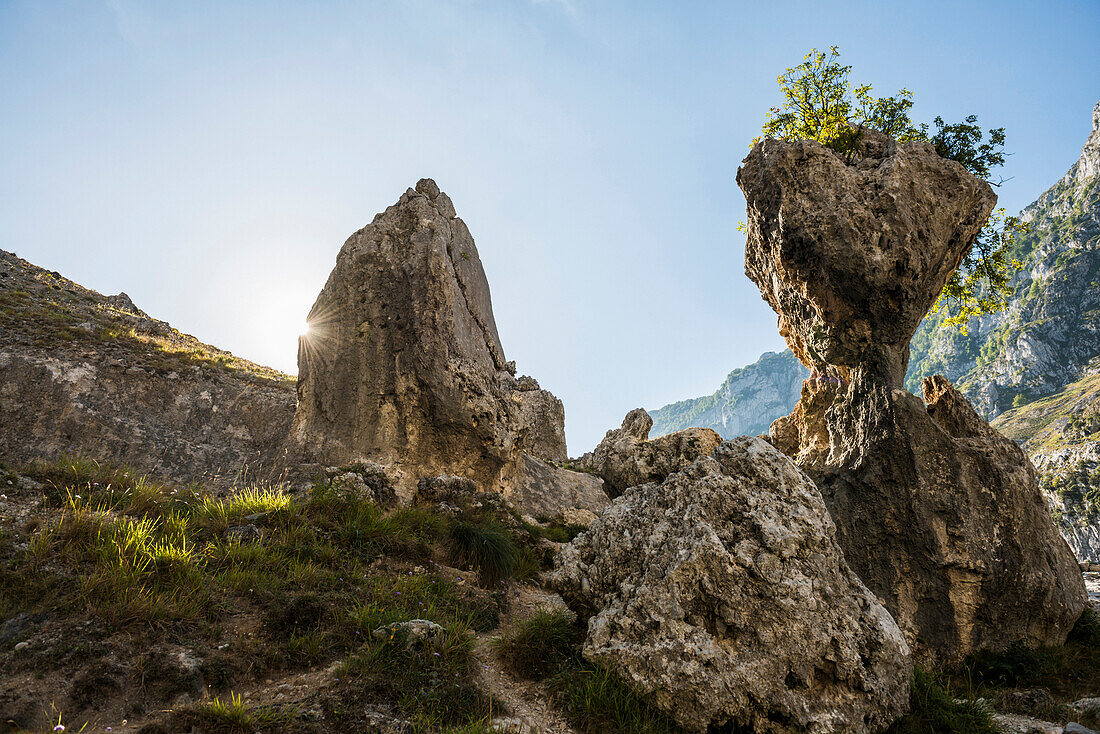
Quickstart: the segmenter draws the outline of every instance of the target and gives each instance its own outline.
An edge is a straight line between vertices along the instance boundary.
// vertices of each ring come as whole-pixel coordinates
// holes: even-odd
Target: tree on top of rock
[[[988,181],[992,170],[1004,164],[1004,128],[990,129],[986,139],[973,114],[961,122],[948,125],[939,115],[933,120],[934,134],[927,123],[915,125],[909,114],[913,104],[912,93],[903,87],[894,97],[873,97],[871,84],[853,85],[848,76],[852,67],[840,64],[838,47],[832,46],[827,53],[813,48],[796,67],[789,68],[777,78],[785,102],[769,110],[762,131],[762,137],[816,140],[851,163],[865,130],[878,131],[902,143],[920,141],[931,143],[940,156],[957,161],[976,176]],[[1003,310],[1012,291],[1009,279],[1022,265],[1008,255],[1015,237],[1026,232],[1029,225],[999,209],[993,213],[946,284],[932,311],[949,310],[944,323],[964,329],[972,317]]]

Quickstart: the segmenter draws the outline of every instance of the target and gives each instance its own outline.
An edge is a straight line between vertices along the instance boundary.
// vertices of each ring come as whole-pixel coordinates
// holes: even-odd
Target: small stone
[[[18,643],[14,646],[14,650],[17,652],[27,649],[29,646],[29,642],[23,641]]]
[[[262,537],[262,532],[255,524],[248,524],[231,527],[226,530],[226,536],[227,540],[234,541],[241,543],[259,541]]]

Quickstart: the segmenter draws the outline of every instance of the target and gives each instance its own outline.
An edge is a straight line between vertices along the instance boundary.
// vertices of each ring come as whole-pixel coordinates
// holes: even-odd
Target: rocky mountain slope
[[[1020,238],[1013,254],[1024,266],[1014,279],[1014,294],[1006,311],[973,320],[965,333],[941,327],[943,314],[930,314],[914,337],[906,383],[912,389],[925,377],[939,373],[951,379],[985,417],[991,419],[1012,408],[1051,395],[1078,379],[1084,366],[1100,352],[1100,102],[1093,111],[1093,128],[1079,159],[1062,178],[1020,214],[1032,227],[1032,233]]]
[[[930,374],[942,374],[955,381],[974,406],[1005,434],[1022,443],[1039,471],[1041,485],[1064,534],[1080,560],[1100,562],[1100,363],[1096,360],[1100,354],[1100,102],[1093,110],[1092,129],[1079,158],[1066,175],[1021,213],[1034,229],[1019,241],[1015,254],[1024,266],[1014,279],[1015,292],[1006,312],[972,320],[966,333],[941,326],[942,315],[929,315],[913,339],[907,385],[911,387]]]
[[[772,420],[788,413],[798,401],[802,382],[809,374],[789,350],[764,353],[755,363],[732,371],[716,392],[711,395],[672,403],[649,413],[653,419],[652,435],[656,437],[691,427],[710,428],[726,439],[744,435],[756,435],[766,433]]]
[[[33,458],[79,455],[131,466],[176,481],[232,481],[247,472],[266,471],[277,458],[295,411],[294,378],[212,347],[140,311],[125,294],[107,297],[0,249],[0,461],[18,464]]]

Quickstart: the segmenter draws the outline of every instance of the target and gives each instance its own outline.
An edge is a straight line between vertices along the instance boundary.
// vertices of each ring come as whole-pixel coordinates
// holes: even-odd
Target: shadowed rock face
[[[833,517],[847,561],[894,615],[919,661],[957,661],[975,649],[1003,647],[1015,641],[1060,644],[1086,604],[1083,583],[1068,547],[1055,531],[1035,481],[1034,470],[1021,450],[986,424],[943,377],[924,382],[926,404],[901,388],[911,336],[996,202],[989,187],[924,144],[903,144],[872,136],[852,166],[816,143],[767,140],[755,146],[737,175],[750,210],[746,271],[778,314],[781,333],[804,364],[814,370],[793,413],[772,423],[770,439],[814,478]]]
[[[334,464],[366,458],[388,465],[406,494],[420,477],[454,473],[471,479],[483,490],[507,487],[523,453],[558,461],[566,457],[563,403],[527,376],[516,380],[514,363],[507,363],[493,317],[488,284],[472,237],[447,196],[431,180],[423,179],[365,228],[352,235],[340,251],[335,268],[309,314],[310,333],[299,342],[298,406],[291,443],[302,459]]]
[[[787,458],[762,439],[743,437],[727,442],[662,481],[628,488],[589,529],[560,552],[551,580],[571,605],[590,617],[582,654],[588,659],[616,671],[692,732],[732,724],[733,730],[760,732],[868,732],[884,730],[906,710],[912,667],[906,643],[894,620],[845,562],[824,503],[814,483]]]

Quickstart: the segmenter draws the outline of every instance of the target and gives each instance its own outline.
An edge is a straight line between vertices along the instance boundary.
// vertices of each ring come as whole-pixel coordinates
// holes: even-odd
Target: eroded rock
[[[817,488],[792,462],[762,439],[743,437],[725,443],[659,484],[649,483],[626,490],[593,525],[560,552],[552,579],[572,606],[591,616],[583,652],[587,659],[615,670],[692,732],[731,723],[736,730],[778,732],[882,731],[906,710],[911,667],[908,648],[894,620],[847,565],[834,538],[833,525]]]
[[[854,165],[814,141],[764,140],[754,146],[738,171],[737,181],[747,197],[749,238],[746,250],[746,272],[779,316],[779,329],[796,355],[807,366],[822,372],[859,366],[898,386],[906,369],[910,337],[977,235],[997,200],[990,186],[953,161],[944,160],[926,143],[898,144],[891,139],[868,131]]]
[[[308,316],[311,331],[299,341],[298,406],[290,445],[303,459],[338,465],[365,457],[392,467],[399,492],[411,493],[419,477],[451,473],[473,479],[481,489],[503,490],[524,452],[543,459],[565,460],[564,411],[561,402],[530,379],[514,377],[514,364],[507,363],[494,320],[489,289],[476,246],[464,222],[456,216],[451,200],[430,179],[423,179],[370,224],[354,234],[341,249],[335,267]]]
[[[813,478],[828,505],[847,561],[892,613],[921,662],[958,661],[977,648],[1000,648],[1017,641],[1060,644],[1086,604],[1084,586],[1066,544],[1056,533],[1036,485],[1033,467],[1020,449],[987,425],[943,377],[925,381],[927,405],[901,388],[912,334],[978,232],[996,199],[988,185],[922,143],[899,144],[872,134],[851,166],[815,142],[767,140],[753,147],[737,176],[748,202],[749,226],[745,271],[779,315],[780,331],[797,356],[813,371],[792,414],[773,423],[769,438]]]
[[[619,429],[609,430],[599,445],[576,462],[578,467],[602,477],[610,493],[615,496],[630,487],[654,481],[661,481],[670,474],[686,466],[699,458],[710,454],[723,440],[714,430],[706,428],[689,428],[649,440],[648,436],[654,422],[644,409],[637,408],[628,413]]]

